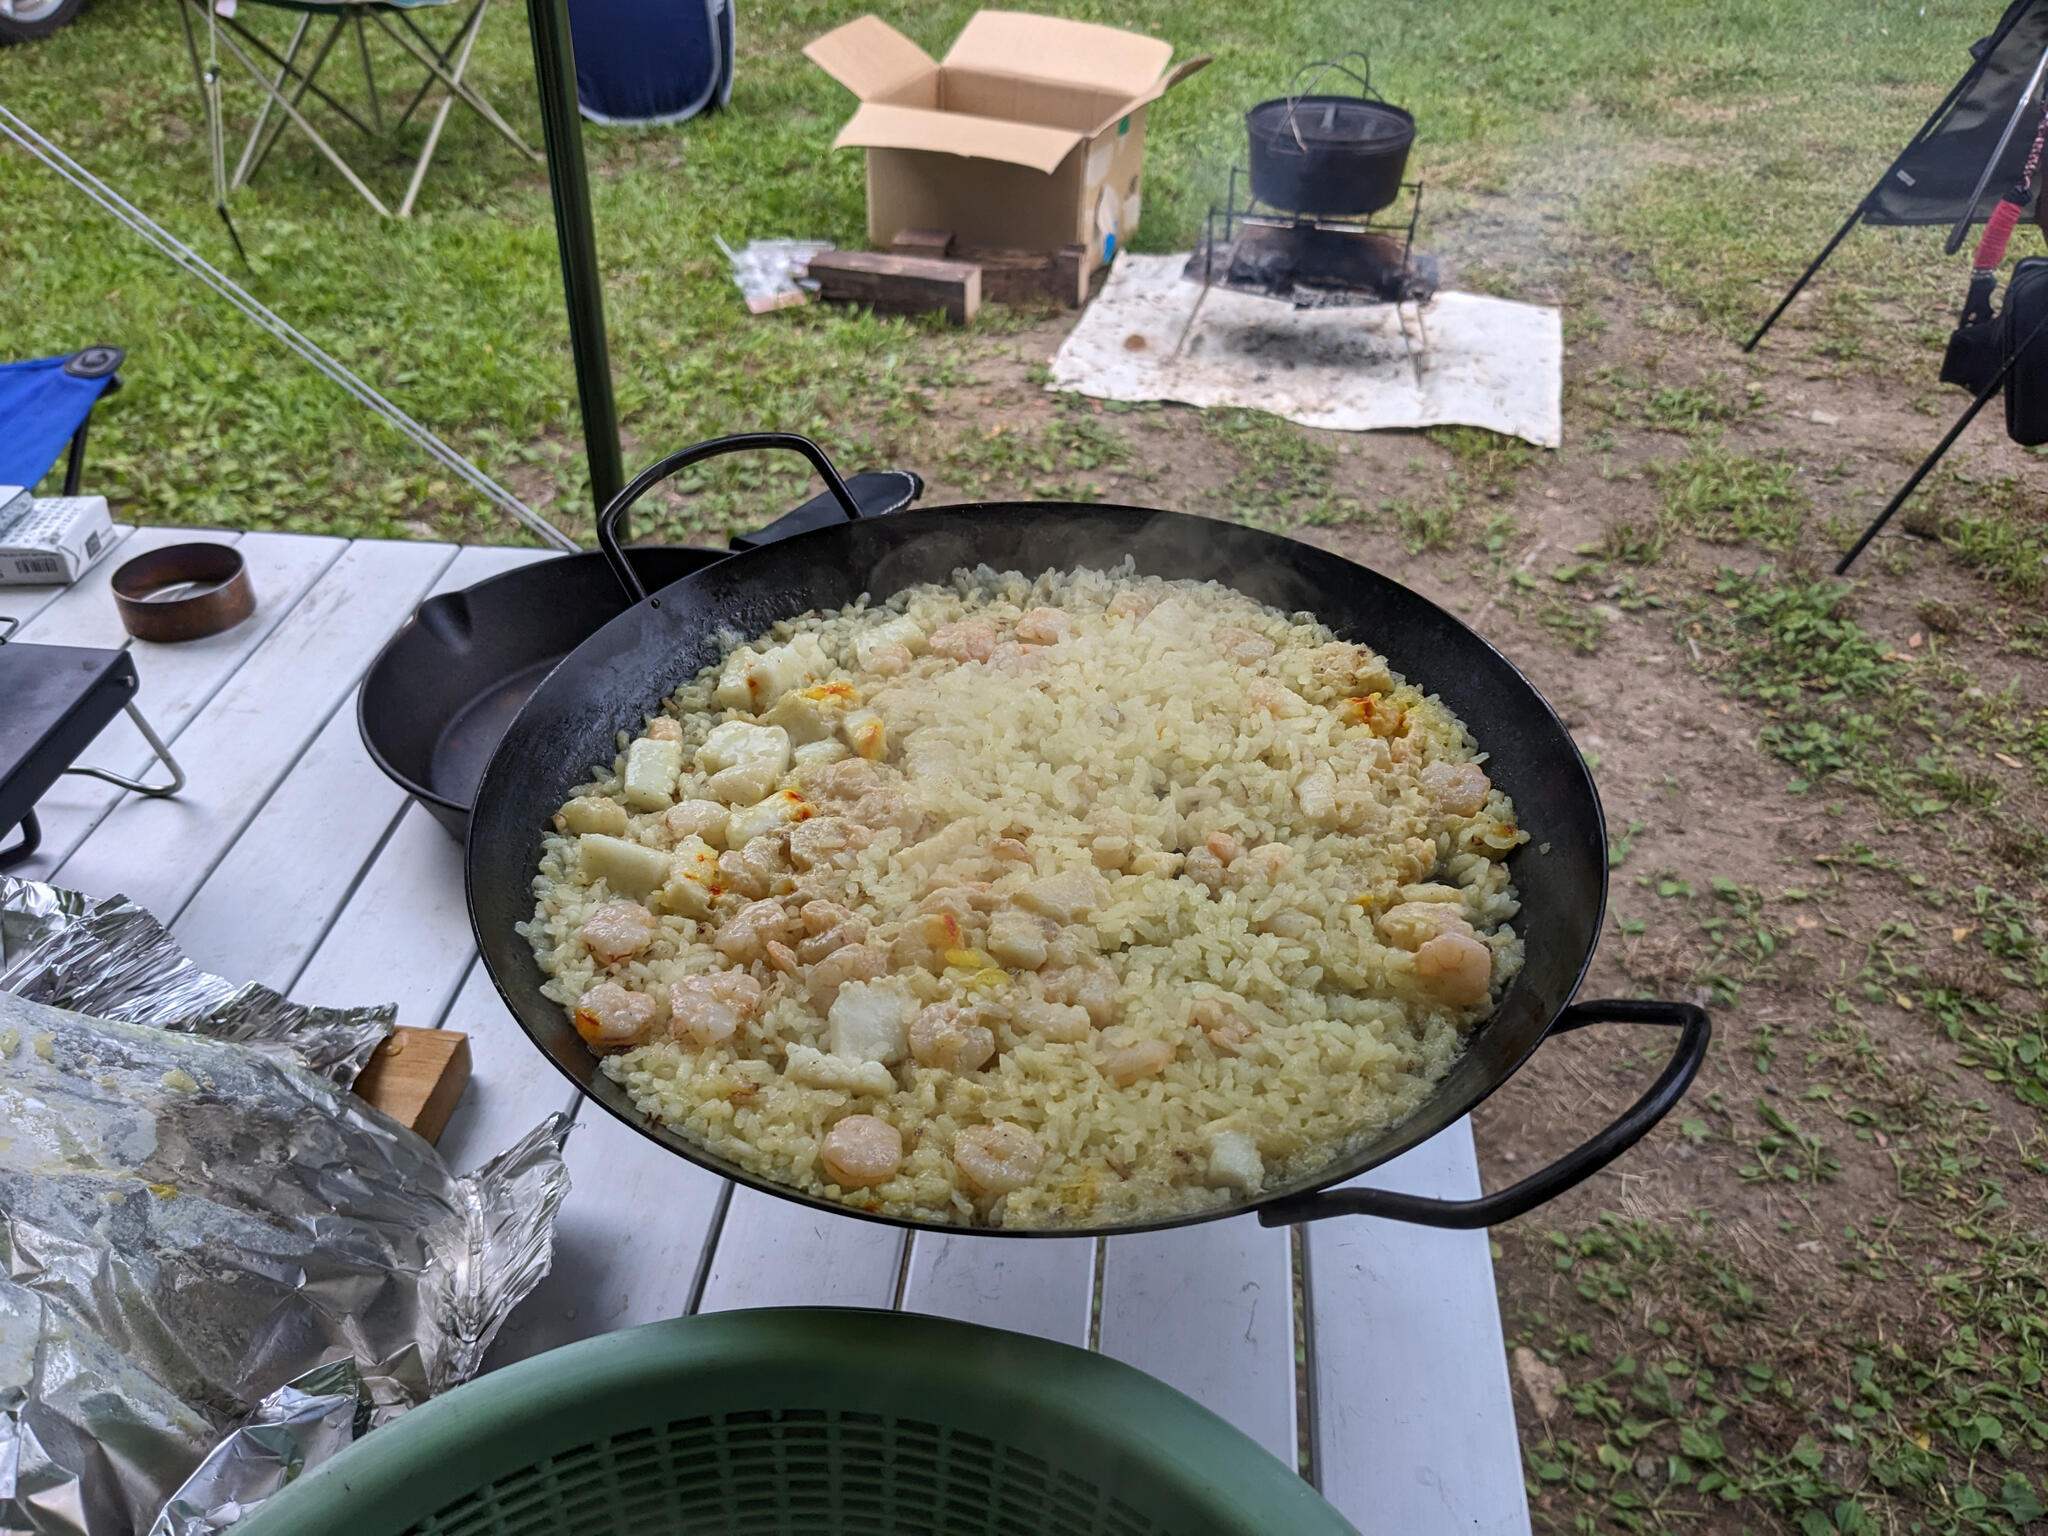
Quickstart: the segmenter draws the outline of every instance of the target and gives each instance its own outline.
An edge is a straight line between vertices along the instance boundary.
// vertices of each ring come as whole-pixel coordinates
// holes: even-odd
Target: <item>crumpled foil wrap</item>
[[[0,991],[95,1017],[236,1040],[305,1065],[346,1088],[395,1026],[396,1006],[326,1008],[297,1004],[258,982],[238,986],[195,966],[155,917],[123,896],[96,898],[41,883],[0,876]]]
[[[319,1073],[290,1060],[289,1025],[245,1044],[189,1033],[193,1020],[107,1021],[0,992],[0,1533],[42,1536],[198,1536],[222,1529],[362,1431],[473,1375],[503,1319],[548,1271],[554,1215],[569,1185],[560,1154],[564,1117],[553,1116],[475,1173],[456,1178],[429,1144],[345,1091],[332,1053]],[[48,894],[32,916],[8,881],[4,971],[105,916],[142,947],[157,946],[162,929],[132,922],[133,906]],[[227,1003],[209,977],[190,994],[210,1010]],[[125,957],[111,926],[102,930],[116,964]],[[220,1024],[233,1032],[246,1020],[228,1009]]]

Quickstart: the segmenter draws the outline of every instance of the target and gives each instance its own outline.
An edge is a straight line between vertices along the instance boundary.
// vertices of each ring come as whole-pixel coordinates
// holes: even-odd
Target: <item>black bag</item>
[[[2030,256],[2017,264],[2008,283],[2005,301],[2000,317],[2000,362],[2014,361],[2005,384],[2006,428],[2009,438],[2023,446],[2036,446],[2048,441],[2048,258]]]
[[[1991,385],[2008,363],[2012,365],[2004,384],[2007,436],[2024,447],[2048,443],[2048,258],[2030,256],[2017,264],[2007,286],[2003,306],[1997,314],[1989,314],[1988,295],[1979,303],[1974,293],[1964,321],[1951,335],[1939,377],[1977,393]]]

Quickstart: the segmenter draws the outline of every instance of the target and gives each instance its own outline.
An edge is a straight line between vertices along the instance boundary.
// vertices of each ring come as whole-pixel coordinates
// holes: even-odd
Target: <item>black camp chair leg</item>
[[[1955,423],[1843,557],[1835,568],[1834,575],[1845,576],[1853,563],[1882,530],[1891,518],[1946,455],[1982,409],[2004,386],[2020,358],[2048,328],[2048,319],[2044,319],[2012,353],[1994,377],[1977,395]]]
[[[1868,203],[1867,195],[1851,212],[1847,219],[1786,293],[1742,349],[1745,353],[1752,352],[1767,333],[1829,259],[1835,250],[1862,218]]]

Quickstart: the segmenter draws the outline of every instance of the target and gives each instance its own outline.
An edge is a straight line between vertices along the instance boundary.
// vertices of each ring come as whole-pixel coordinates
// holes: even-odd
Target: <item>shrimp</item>
[[[843,985],[848,982],[877,980],[889,973],[888,955],[876,946],[856,942],[835,950],[809,968],[808,989],[811,1005],[820,1014],[826,1013]]]
[[[594,1051],[614,1051],[641,1044],[651,1031],[658,1009],[655,998],[628,989],[615,982],[606,981],[589,988],[578,1001],[572,1018],[577,1032]]]
[[[796,957],[806,964],[816,963],[839,948],[859,943],[867,937],[869,926],[866,919],[835,903],[823,900],[805,902],[799,913],[807,936],[796,946]]]
[[[785,940],[792,936],[795,925],[780,905],[774,901],[760,900],[745,905],[725,923],[711,940],[712,944],[728,961],[741,965],[765,959],[765,945],[772,940]]]
[[[663,813],[663,824],[674,840],[680,842],[694,836],[715,847],[722,847],[725,841],[725,831],[730,814],[730,808],[717,801],[694,798],[681,801]]]
[[[1426,766],[1421,775],[1422,786],[1446,815],[1467,816],[1477,814],[1484,806],[1492,786],[1486,774],[1475,764],[1456,764],[1437,762]]]
[[[706,1049],[732,1037],[739,1026],[757,1012],[764,996],[762,986],[745,972],[720,972],[707,975],[687,976],[672,984],[669,990],[670,1012],[669,1033],[676,1041]]]
[[[1106,964],[1096,961],[1039,972],[1042,995],[1049,1001],[1083,1007],[1098,1029],[1113,1022],[1116,1012],[1116,998],[1120,984],[1115,971]]]
[[[1128,1086],[1144,1078],[1159,1075],[1175,1058],[1175,1048],[1170,1042],[1154,1039],[1146,1039],[1106,1052],[1100,1062],[1102,1073],[1119,1087]]]
[[[1395,947],[1416,951],[1432,939],[1448,934],[1476,939],[1476,932],[1458,904],[1430,901],[1404,901],[1378,916],[1376,925],[1382,937]]]
[[[929,650],[934,654],[959,662],[973,661],[986,662],[993,653],[996,643],[996,632],[990,624],[978,621],[957,621],[936,627],[929,639]]]
[[[1017,639],[1028,643],[1050,645],[1058,643],[1072,626],[1072,617],[1062,609],[1047,607],[1039,607],[1027,611],[1020,619],[1016,627]]]
[[[871,1115],[857,1114],[843,1117],[827,1132],[820,1143],[819,1160],[826,1179],[844,1189],[868,1188],[885,1182],[897,1174],[904,1157],[901,1132],[887,1122]]]
[[[948,951],[963,948],[962,924],[947,913],[927,913],[910,918],[903,925],[889,952],[890,963],[898,970],[921,968],[939,975],[945,968],[944,954]]]
[[[634,902],[616,901],[599,906],[584,922],[581,932],[586,948],[599,963],[608,965],[641,952],[652,942],[656,932],[656,920],[646,907]]]
[[[1276,647],[1273,641],[1252,631],[1239,627],[1225,627],[1216,631],[1214,638],[1217,648],[1223,656],[1234,662],[1247,663],[1266,659],[1274,653]]]
[[[888,643],[876,647],[871,651],[865,665],[867,670],[877,675],[887,677],[898,676],[909,669],[914,659],[908,647],[900,643]]]
[[[1158,603],[1159,598],[1125,590],[1111,599],[1105,610],[1106,615],[1112,619],[1121,618],[1140,620],[1147,616]]]
[[[1446,1005],[1462,1008],[1485,1003],[1490,993],[1493,954],[1489,947],[1475,938],[1447,932],[1424,942],[1415,952],[1414,971],[1424,988]]]
[[[1205,887],[1213,894],[1220,892],[1226,884],[1227,866],[1208,848],[1197,848],[1187,855],[1184,870],[1189,879]]]
[[[1217,1051],[1227,1056],[1237,1056],[1252,1037],[1256,1029],[1250,1020],[1222,1000],[1203,998],[1192,1003],[1189,1013],[1190,1026],[1201,1030]]]
[[[663,741],[680,741],[682,737],[682,729],[679,721],[672,716],[661,715],[653,718],[649,723],[645,734],[648,739]]]
[[[962,1074],[976,1070],[994,1056],[996,1048],[995,1037],[989,1029],[978,1023],[963,1021],[959,1005],[943,1002],[930,1005],[921,1011],[911,1026],[908,1039],[910,1052],[919,1065]]]
[[[1036,1032],[1052,1043],[1071,1044],[1087,1039],[1092,1030],[1092,1022],[1086,1010],[1078,1006],[1034,1000],[1017,1005],[1015,1011],[1016,1022],[1023,1028]]]
[[[1002,837],[994,840],[990,846],[990,856],[996,859],[1020,863],[1029,866],[1033,864],[1033,857],[1027,845],[1021,840],[1011,837]]]
[[[866,759],[852,758],[838,761],[820,768],[811,778],[810,787],[817,798],[829,802],[852,802],[881,787],[886,781],[881,770]]]
[[[816,818],[795,824],[788,833],[788,851],[791,862],[800,870],[806,870],[835,859],[838,854],[863,849],[872,838],[868,829],[836,816]]]
[[[752,900],[759,900],[788,887],[789,865],[785,857],[786,839],[773,835],[764,835],[748,840],[739,850],[729,850],[719,855],[716,866],[726,888]]]
[[[1264,678],[1253,678],[1247,687],[1246,695],[1252,706],[1279,719],[1300,718],[1308,712],[1308,705],[1301,697],[1290,689]]]
[[[1036,1178],[1043,1165],[1046,1153],[1038,1139],[1023,1127],[1007,1122],[996,1122],[988,1125],[967,1127],[955,1134],[952,1151],[955,1166],[970,1187],[984,1194],[1003,1195],[1026,1186]]]

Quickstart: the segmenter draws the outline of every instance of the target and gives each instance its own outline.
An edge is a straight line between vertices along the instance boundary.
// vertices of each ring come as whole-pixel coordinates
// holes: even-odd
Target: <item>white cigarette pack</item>
[[[91,496],[33,499],[23,488],[0,486],[0,586],[71,583],[92,566],[112,543],[112,525],[105,497]]]

